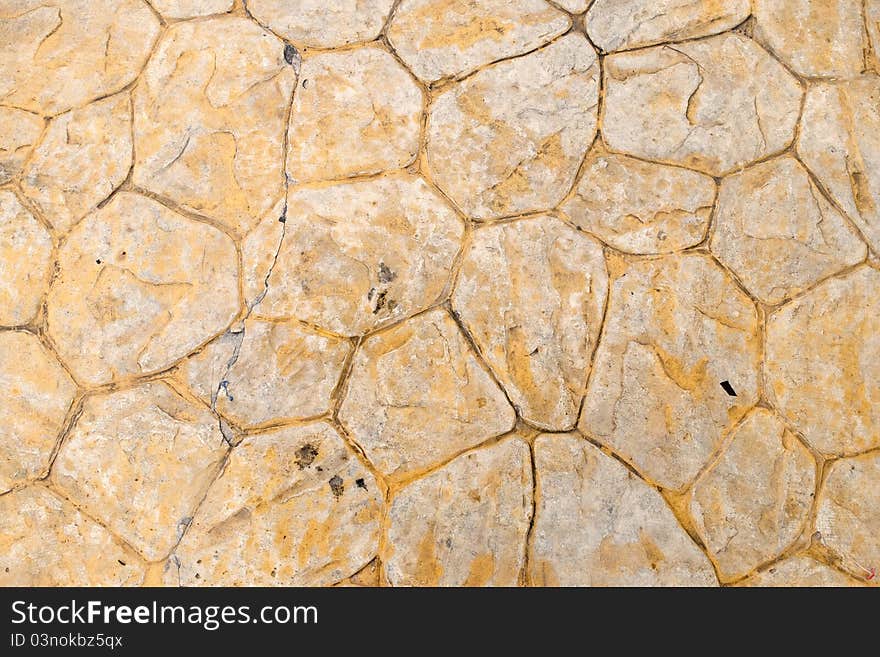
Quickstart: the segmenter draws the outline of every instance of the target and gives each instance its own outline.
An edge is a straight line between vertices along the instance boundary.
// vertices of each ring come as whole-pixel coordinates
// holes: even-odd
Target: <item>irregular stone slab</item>
[[[566,430],[574,425],[584,392],[592,354],[600,331],[608,285],[602,248],[598,242],[549,215],[481,228],[476,232],[461,267],[452,303],[482,353],[524,418],[550,430]]]
[[[691,481],[721,443],[724,432],[757,401],[760,358],[757,312],[749,298],[740,291],[728,274],[709,258],[699,253],[648,260],[610,262],[613,279],[603,335],[596,355],[579,426],[581,430],[622,455],[642,473],[666,489],[681,489]],[[731,396],[721,384],[725,382],[737,396]]]
[[[357,42],[370,41],[378,37],[395,0],[335,0],[331,3],[321,0],[247,0],[247,11],[262,23],[284,38],[306,46],[320,48],[334,48]]]
[[[583,156],[596,134],[599,75],[596,53],[582,35],[573,33],[529,55],[493,65],[436,96],[429,110],[428,123],[427,162],[434,180],[465,213],[477,219],[489,219],[523,212],[549,209],[556,205],[570,189]]]
[[[732,441],[720,459],[695,484],[690,505],[696,528],[716,563],[722,579],[735,579],[777,556],[795,540],[804,528],[815,492],[815,464],[808,451],[773,412],[756,407],[733,432]]]
[[[0,107],[0,185],[7,183],[19,174],[23,165],[42,133],[44,122],[38,115],[22,110],[6,107]]]
[[[295,317],[341,334],[356,335],[418,311],[436,301],[446,285],[463,233],[463,224],[450,206],[420,178],[398,173],[377,179],[309,188],[292,189],[288,198],[288,213],[283,241],[268,280],[268,292],[254,313],[269,318]],[[264,291],[266,275],[273,259],[265,257],[277,250],[279,225],[273,216],[244,244],[245,294],[252,300]]]
[[[340,419],[370,460],[383,473],[400,477],[435,465],[494,436],[500,435],[512,429],[516,416],[504,395],[471,351],[456,324],[445,311],[439,309],[417,316],[402,324],[367,339],[356,354],[346,396],[339,412]]]
[[[803,166],[790,155],[756,165],[725,179],[721,185],[710,250],[736,274],[748,290],[762,302],[771,305],[779,303],[822,279],[864,259],[867,247],[841,214],[823,196],[812,182]]]
[[[27,324],[37,314],[42,298],[48,286],[52,270],[53,241],[48,231],[19,201],[11,191],[3,190],[0,194],[0,325],[13,326]]]
[[[215,417],[205,409],[188,404],[162,382],[151,382],[124,391],[86,397],[80,417],[64,443],[53,466],[51,478],[58,488],[151,561],[163,559],[174,546],[191,519],[192,514],[216,474],[227,449]]]
[[[848,587],[861,586],[862,584],[837,570],[806,556],[796,556],[785,559],[739,583],[738,586],[761,587]]]
[[[719,0],[715,2],[694,2],[690,0],[596,0],[590,7],[585,19],[586,29],[593,43],[606,52],[642,47],[670,41],[678,41],[721,33],[734,27],[746,19],[750,12],[749,0]]]
[[[403,168],[414,160],[419,147],[423,98],[422,91],[392,55],[378,47],[366,47],[361,49],[314,55],[303,60],[300,76],[303,82],[295,95],[291,114],[288,143],[287,170],[294,182],[336,179],[354,175],[378,173],[385,170]]]
[[[772,402],[796,427],[813,447],[826,454],[845,455],[880,446],[880,289],[880,272],[863,266],[843,278],[826,281],[806,295],[783,307],[768,318],[765,361],[767,392]]]
[[[209,491],[191,527],[169,562],[165,575],[166,584],[196,586],[319,586],[331,584],[358,571],[375,556],[378,546],[383,497],[377,482],[330,426],[318,423],[248,437],[233,449],[225,469]]]
[[[49,460],[76,392],[76,385],[54,357],[32,333],[4,331],[0,333],[0,386],[4,392],[0,406],[0,494],[16,485],[43,474],[49,464]]]
[[[867,69],[872,70],[876,73],[880,73],[880,0],[866,0],[864,5],[867,30],[869,45],[869,50],[866,56]]]
[[[659,493],[632,474],[627,468],[575,434],[545,435],[537,437],[535,444],[535,461],[539,492],[530,548],[529,571],[531,585],[543,586],[712,586],[717,584],[710,562],[683,530]]]
[[[624,252],[638,254],[656,254],[679,250],[699,243],[705,236],[716,192],[715,183],[709,176],[682,168],[646,162],[627,156],[595,152],[586,159],[581,179],[571,196],[561,208],[577,226],[595,235],[613,247]]]
[[[153,6],[165,19],[183,19],[227,12],[233,8],[234,0],[151,0]]]
[[[134,95],[135,153],[134,184],[166,197],[193,211],[217,220],[236,233],[245,234],[281,199],[284,193],[283,146],[288,110],[297,76],[293,66],[285,60],[285,44],[252,21],[232,16],[199,21],[176,23],[167,29],[149,62]]]
[[[60,115],[50,122],[47,131],[26,167],[21,182],[22,190],[59,232],[64,232],[92,210],[126,179],[132,162],[131,115],[131,98],[127,91]]]
[[[880,252],[880,77],[866,76],[859,79],[837,84],[816,84],[811,86],[806,97],[797,148],[798,155],[806,165],[818,178],[845,212],[853,219],[875,252]]]
[[[94,384],[163,370],[225,329],[238,311],[237,259],[232,239],[210,225],[190,220],[141,195],[119,192],[106,206],[82,220],[69,234],[58,254],[58,271],[48,297],[48,331],[63,361],[84,381]]]
[[[803,93],[798,81],[754,42],[735,32],[700,40],[611,55],[605,59],[605,103],[602,135],[610,149],[645,158],[695,168],[715,176],[723,175],[786,148],[794,137]]]
[[[427,83],[450,77],[460,77],[492,62],[529,52],[567,31],[571,23],[567,16],[541,0],[434,0],[403,0],[397,8],[390,23],[387,36],[393,48],[418,78]]]
[[[532,513],[532,474],[529,447],[524,441],[514,438],[495,445],[463,454],[429,475],[414,482],[397,494],[390,509],[386,553],[383,557],[388,583],[398,586],[517,586],[525,559],[526,539]]]
[[[860,74],[864,65],[865,29],[862,20],[862,0],[754,0],[754,38],[765,44],[796,72],[806,77],[850,77]]]
[[[251,427],[274,422],[302,419],[319,415],[329,410],[331,395],[340,377],[350,346],[347,341],[325,336],[305,328],[297,321],[276,323],[249,319],[240,332],[226,334],[208,345],[203,351],[189,358],[181,368],[182,378],[194,392],[208,404],[215,403],[217,411],[240,426]]]
[[[0,103],[47,115],[54,115],[121,89],[134,80],[143,67],[160,31],[159,21],[143,0],[0,0]]]
[[[144,575],[144,568],[139,558],[120,544],[105,529],[41,486],[32,487],[0,497],[0,586],[42,587],[47,586],[138,586]]]

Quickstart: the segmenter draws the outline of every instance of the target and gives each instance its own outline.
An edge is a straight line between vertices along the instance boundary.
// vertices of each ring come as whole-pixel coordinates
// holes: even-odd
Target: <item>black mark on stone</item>
[[[308,443],[307,443],[295,452],[296,456],[296,462],[300,469],[310,466],[318,454],[318,449],[314,446]]]
[[[344,486],[343,479],[338,475],[334,475],[328,482],[332,492],[335,498],[341,497],[344,491]]]
[[[384,262],[380,262],[379,267],[378,278],[381,283],[385,284],[389,283],[394,280],[397,276],[395,272],[390,269]]]
[[[122,566],[126,566],[127,565],[124,561],[117,559],[118,563]]]
[[[304,79],[302,82],[302,86],[303,88],[307,88],[308,79]]]
[[[229,384],[229,380],[222,380],[219,385],[219,389],[223,390],[225,395],[229,401],[233,401],[234,397],[230,393],[228,389]]]
[[[102,260],[100,259],[96,259],[95,263],[99,265],[102,264]]]
[[[282,214],[278,219],[279,222],[282,223],[286,223],[286,215],[284,214]]]
[[[294,61],[298,58],[298,54],[296,49],[290,44],[285,44],[284,49],[284,58],[288,65],[293,65]]]
[[[357,478],[355,482],[358,487],[367,490],[367,486],[366,486],[364,478]]]
[[[376,297],[375,308],[374,306],[373,314],[377,314],[386,304],[386,300],[387,292],[382,290]]]
[[[729,396],[736,397],[737,394],[732,386],[729,381],[725,380],[719,383],[722,388]]]

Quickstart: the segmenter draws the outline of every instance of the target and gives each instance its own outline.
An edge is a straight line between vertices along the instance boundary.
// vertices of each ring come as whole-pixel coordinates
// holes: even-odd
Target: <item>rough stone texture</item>
[[[59,437],[66,416],[73,400],[76,389],[75,384],[50,352],[43,347],[36,336],[25,332],[0,331],[0,388],[4,392],[0,404],[0,493],[43,474],[48,468],[50,457]]]
[[[695,484],[691,506],[697,529],[717,564],[722,578],[735,579],[777,556],[795,540],[803,529],[813,501],[815,486],[815,463],[807,450],[774,413],[758,407],[734,430],[731,443],[722,456]]]
[[[584,392],[592,353],[600,330],[608,286],[603,253],[599,243],[552,217],[544,216],[480,229],[476,232],[462,265],[452,303],[480,350],[525,419],[552,431],[573,428]]]
[[[18,175],[22,166],[41,135],[44,125],[43,119],[33,113],[9,107],[0,107],[0,185],[5,184]]]
[[[46,115],[54,115],[119,90],[134,80],[142,68],[159,33],[160,23],[143,0],[0,0],[0,103]]]
[[[383,558],[389,583],[393,585],[418,586],[514,586],[518,583],[525,559],[526,539],[532,513],[532,474],[529,446],[521,440],[515,438],[461,455],[431,474],[411,484],[396,495],[390,508],[386,541],[387,551]]]
[[[716,34],[731,29],[746,19],[750,12],[750,0],[715,0],[707,2],[688,0],[594,0],[586,16],[586,29],[593,43],[606,52],[648,46],[664,42],[677,41]]]
[[[829,203],[810,179],[806,170],[790,155],[753,166],[725,179],[721,185],[713,235],[710,244],[711,251],[739,277],[750,293],[766,304],[776,304],[820,280],[864,259],[867,248],[843,216]]]
[[[880,446],[880,300],[880,271],[864,266],[843,277],[827,281],[806,295],[783,307],[768,318],[765,361],[767,392],[771,400],[815,448],[826,454],[850,454]]]
[[[216,420],[208,411],[187,403],[163,383],[151,382],[125,391],[88,397],[84,403],[82,413],[62,446],[53,468],[52,479],[59,489],[135,548],[148,560],[162,559],[173,548],[221,464],[227,449]]]
[[[234,0],[150,0],[153,6],[165,19],[183,19],[227,12],[233,8]]]
[[[378,547],[382,498],[378,484],[331,427],[320,423],[251,436],[234,448],[221,476],[211,487],[189,531],[166,568],[165,584],[216,586],[314,586],[331,584],[358,571],[375,556]]]
[[[801,104],[802,90],[796,79],[754,42],[738,34],[730,33],[700,40],[611,55],[605,59],[605,103],[602,135],[610,149],[650,159],[688,166],[713,175],[722,175],[786,148],[794,137]]]
[[[394,4],[394,0],[335,0],[329,3],[324,0],[248,0],[247,9],[256,19],[284,38],[302,45],[320,48],[334,48],[357,42],[373,40],[378,36]]]
[[[392,46],[414,73],[424,82],[433,82],[442,78],[460,77],[492,62],[529,52],[566,31],[571,24],[568,17],[541,0],[403,0],[396,10],[389,27],[388,38]]]
[[[574,434],[539,436],[535,443],[535,463],[539,493],[530,548],[529,576],[532,585],[555,586],[711,586],[717,583],[710,562],[683,530],[659,493],[628,471],[626,467]]]
[[[880,0],[865,0],[864,6],[868,37],[868,45],[869,49],[866,58],[867,68],[874,71],[876,73],[880,73]]]
[[[667,253],[695,245],[704,239],[716,193],[715,183],[709,176],[686,169],[642,161],[628,156],[594,152],[586,159],[580,181],[561,208],[575,225],[597,236],[611,246],[626,253],[641,254]]]
[[[773,565],[767,569],[748,578],[738,585],[744,586],[761,587],[845,587],[862,586],[858,581],[830,567],[807,556],[796,556],[784,560]]]
[[[756,308],[725,272],[704,255],[690,254],[656,259],[612,262],[613,279],[603,336],[598,349],[580,421],[580,429],[630,460],[641,473],[665,488],[680,489],[691,481],[720,444],[724,433],[757,399],[760,349]],[[737,396],[730,396],[720,384],[727,381]]]
[[[423,97],[422,91],[391,54],[377,47],[367,47],[344,52],[320,54],[304,59],[300,73],[301,84],[294,98],[288,140],[287,170],[294,182],[336,179],[354,175],[378,173],[385,170],[403,168],[414,160],[418,151]]]
[[[473,354],[453,319],[440,308],[418,316],[400,325],[367,339],[356,354],[346,396],[339,413],[340,420],[376,467],[384,473],[401,477],[441,463],[456,454],[513,428],[514,413],[503,393]]]

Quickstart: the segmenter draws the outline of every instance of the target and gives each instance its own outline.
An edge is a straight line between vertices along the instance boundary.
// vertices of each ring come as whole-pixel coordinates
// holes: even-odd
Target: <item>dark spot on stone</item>
[[[323,472],[323,468],[321,466],[317,466],[316,469],[319,472]]]
[[[382,262],[380,262],[379,267],[378,278],[381,283],[385,284],[389,283],[394,280],[397,276],[395,272],[394,272]]]
[[[282,223],[286,223],[286,215],[282,214],[278,219],[279,222]]]
[[[299,468],[302,469],[309,466],[314,460],[318,454],[318,449],[314,446],[308,443],[296,450],[296,462]]]
[[[296,50],[293,46],[289,44],[285,44],[284,49],[284,58],[288,65],[292,65],[297,58],[298,54]]]
[[[304,79],[302,82],[302,86],[303,88],[307,88],[308,79]]]
[[[387,291],[381,291],[376,297],[375,308],[374,306],[373,314],[378,314],[381,309],[386,305],[386,301]]]
[[[117,559],[118,563],[122,566],[126,566],[127,565],[124,561]]]
[[[534,350],[529,353],[529,356],[532,356],[538,353],[539,352],[539,348],[537,346]]]
[[[228,389],[229,384],[229,380],[222,380],[219,385],[218,390],[222,389],[228,400],[233,402],[234,398],[230,393]]]
[[[100,259],[96,259],[95,263],[99,265],[102,264],[102,260]]]
[[[736,397],[737,394],[732,386],[729,381],[725,380],[719,383],[722,388],[729,396]]]
[[[452,548],[452,542],[451,538],[446,538],[445,540],[445,544],[447,548]]]
[[[355,482],[358,487],[367,490],[367,486],[366,486],[364,478],[357,478]]]
[[[372,301],[373,296],[375,293],[375,288],[373,288],[371,287],[368,293],[368,300],[371,301]]]
[[[200,574],[198,573],[196,573],[195,576],[196,579],[200,579]]]
[[[341,497],[344,491],[344,483],[342,478],[338,475],[334,475],[328,482],[332,492],[335,498]]]

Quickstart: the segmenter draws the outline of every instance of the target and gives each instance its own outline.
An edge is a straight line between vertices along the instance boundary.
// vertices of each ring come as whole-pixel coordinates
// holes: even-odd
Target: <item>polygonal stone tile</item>
[[[174,546],[217,471],[226,452],[226,445],[215,418],[206,410],[189,404],[161,382],[150,382],[135,388],[86,398],[81,415],[62,446],[52,470],[52,479],[59,489],[139,551],[150,561],[162,559]]]
[[[535,444],[535,464],[539,490],[530,548],[529,567],[530,583],[541,586],[711,586],[717,583],[711,564],[682,528],[659,493],[632,474],[627,468],[575,434],[561,435],[545,435],[537,437]]]
[[[605,60],[605,86],[606,92],[603,122],[603,136],[610,149],[650,159],[687,166],[718,176],[785,149],[794,137],[803,93],[800,84],[786,69],[752,41],[738,34],[730,33],[700,40],[612,55]]]
[[[145,572],[141,560],[122,545],[105,529],[40,485],[0,496],[0,586],[139,586]]]
[[[142,68],[160,31],[159,21],[143,0],[0,0],[0,96],[4,104],[47,115],[54,115],[118,90],[134,80]]]
[[[25,324],[32,320],[37,313],[41,300],[47,289],[52,271],[52,257],[53,243],[49,232],[19,201],[11,191],[2,190],[0,194],[0,325],[12,326]]]
[[[410,484],[396,495],[389,512],[387,552],[383,559],[389,584],[401,586],[517,586],[525,559],[526,539],[532,513],[532,474],[529,447],[523,440],[513,439],[461,455],[431,474]]]
[[[36,336],[22,332],[0,331],[0,387],[4,391],[0,404],[0,493],[7,491],[15,485],[41,475],[46,468],[76,391],[76,385],[50,352],[43,347]]]
[[[629,157],[596,151],[587,157],[580,181],[561,208],[577,226],[595,235],[613,247],[624,252],[638,254],[655,254],[679,250],[700,243],[706,232],[716,192],[716,184],[709,176],[682,168],[647,162]]]
[[[293,66],[285,60],[285,44],[252,21],[232,16],[199,21],[176,23],[167,29],[149,62],[134,95],[135,165],[133,177],[134,184],[169,198],[191,210],[217,220],[239,234],[247,233],[280,199],[284,192],[283,156],[287,114],[297,76]]]
[[[435,465],[466,449],[512,429],[516,416],[504,395],[468,347],[467,342],[450,316],[442,309],[425,313],[367,339],[356,354],[346,396],[339,413],[340,420],[376,467],[384,473],[400,477]]]
[[[269,266],[274,262],[268,281],[268,292],[254,312],[261,317],[295,317],[338,333],[353,335],[364,333],[381,324],[407,316],[435,302],[446,285],[464,230],[462,222],[441,197],[419,177],[396,173],[378,179],[290,190],[283,243],[274,260],[280,225],[272,216],[244,242],[245,297],[252,300],[264,291]]]
[[[48,301],[48,331],[63,361],[84,381],[97,384],[129,376],[146,374],[164,369],[225,329],[238,311],[237,259],[232,239],[211,226],[185,218],[154,201],[136,194],[119,193],[104,207],[82,220],[69,234],[58,255],[58,273],[50,290]]]
[[[153,6],[165,19],[183,19],[227,12],[233,8],[234,0],[151,0]]]
[[[282,37],[306,46],[320,48],[334,48],[357,42],[370,41],[378,37],[395,0],[335,0],[329,3],[324,0],[248,0],[247,9],[259,22],[267,26]]]
[[[350,345],[347,341],[319,334],[294,321],[277,323],[248,319],[241,331],[225,334],[211,343],[202,351],[186,360],[181,369],[181,377],[197,395],[207,403],[216,405],[217,411],[242,427],[251,427],[277,421],[303,419],[319,415],[329,410],[331,395],[339,379]]]
[[[771,305],[781,302],[821,279],[863,260],[866,254],[866,246],[844,218],[823,196],[812,182],[803,166],[790,155],[756,165],[726,178],[721,184],[715,221],[710,246],[711,251],[738,276],[748,290],[761,301]]]
[[[863,586],[860,582],[808,556],[795,556],[783,560],[737,584],[738,586],[761,587],[846,587]]]
[[[21,186],[24,193],[59,231],[66,231],[95,207],[125,180],[132,163],[131,110],[130,93],[124,92],[68,112],[53,119],[23,173]]]
[[[384,170],[402,168],[413,161],[418,151],[423,97],[421,90],[392,55],[378,47],[366,47],[361,49],[308,56],[303,61],[300,74],[302,84],[295,94],[289,127],[287,172],[295,182],[336,179],[352,175],[377,173]]]
[[[20,173],[21,168],[32,150],[33,145],[38,141],[44,126],[44,120],[37,115],[27,111],[6,107],[0,107],[0,184],[5,184]]]
[[[804,296],[784,306],[768,318],[765,363],[767,392],[775,406],[791,421],[813,447],[824,453],[838,455],[851,454],[880,445],[880,272],[868,267],[861,267],[843,278],[828,280]]]
[[[806,97],[797,148],[798,155],[806,165],[818,178],[842,208],[855,222],[876,252],[880,252],[880,77],[871,75],[839,84],[823,83],[811,85]]]
[[[648,260],[610,261],[613,282],[604,326],[579,424],[581,430],[622,455],[642,473],[665,488],[681,489],[696,476],[721,442],[724,432],[757,401],[760,347],[757,311],[749,298],[738,289],[728,274],[704,254],[689,254]]]
[[[861,0],[754,0],[755,38],[766,45],[797,73],[809,77],[845,77],[858,75],[863,69],[866,42]]]
[[[210,489],[192,525],[166,566],[165,584],[216,586],[317,586],[331,584],[356,572],[374,557],[378,548],[383,496],[376,481],[331,427],[318,423],[248,437],[233,450],[221,476]]]
[[[476,232],[462,265],[452,300],[453,306],[483,354],[525,419],[551,430],[566,430],[574,425],[584,391],[592,353],[599,335],[608,286],[602,247],[598,242],[549,215],[481,228]]]
[[[677,41],[716,34],[730,29],[746,19],[750,12],[750,0],[718,0],[711,2],[694,2],[690,0],[596,0],[590,7],[585,19],[586,29],[593,43],[606,52],[637,48],[664,42]]]
[[[815,465],[808,451],[772,412],[758,407],[734,430],[732,441],[720,459],[695,484],[691,502],[691,509],[697,529],[717,565],[722,579],[735,579],[777,556],[795,540],[803,529],[812,504],[815,488]]]
[[[436,95],[429,111],[428,122],[427,161],[433,180],[469,215],[477,219],[486,219],[530,211],[549,209],[557,204],[570,189],[581,161],[596,133],[599,78],[597,54],[581,34],[572,33],[529,55],[496,64]]]
[[[462,76],[492,62],[526,53],[546,43],[569,28],[571,19],[541,0],[403,0],[395,11],[388,30],[389,42],[410,69],[422,80],[430,83],[445,77]]]

